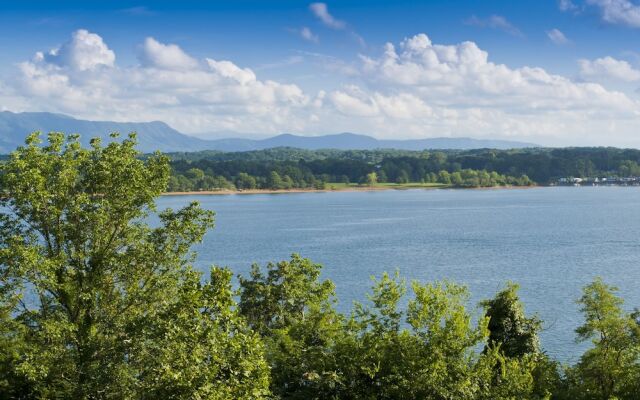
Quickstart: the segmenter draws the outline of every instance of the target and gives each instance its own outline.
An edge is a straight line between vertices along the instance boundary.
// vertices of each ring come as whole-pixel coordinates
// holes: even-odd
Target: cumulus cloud
[[[488,28],[500,30],[514,36],[523,36],[522,32],[504,17],[499,15],[491,15],[490,17],[482,19],[474,15],[464,21],[466,25],[474,26],[484,28]]]
[[[381,99],[390,100],[402,94],[417,107],[408,108],[412,124],[440,128],[442,132],[462,132],[466,129],[490,135],[497,130],[503,134],[534,135],[547,135],[581,131],[585,134],[594,127],[585,121],[613,119],[621,121],[638,119],[639,104],[622,93],[608,90],[599,84],[575,82],[568,78],[550,73],[541,68],[531,67],[513,68],[491,62],[488,53],[472,42],[464,42],[453,45],[434,44],[425,33],[403,40],[398,46],[388,43],[380,57],[362,57],[362,72],[370,89],[366,97],[361,94],[352,97],[359,101],[349,104],[344,94],[335,105],[343,114],[349,112],[351,105],[358,115],[381,103]],[[378,120],[379,126],[391,126],[391,122],[382,123]],[[429,107],[420,107],[419,103]]]
[[[221,76],[229,79],[242,85],[247,85],[257,81],[256,76],[251,69],[247,68],[242,69],[229,61],[218,61],[207,58],[206,61],[211,69]]]
[[[598,102],[611,106],[616,105],[623,109],[631,109],[636,105],[621,93],[609,92],[598,85],[576,83],[562,76],[550,74],[541,68],[525,67],[514,69],[502,64],[496,64],[489,61],[487,52],[481,49],[473,42],[464,42],[454,45],[445,45],[433,44],[427,35],[421,34],[401,41],[399,51],[392,43],[387,43],[384,53],[378,58],[363,57],[363,70],[373,84],[401,87],[405,90],[419,94],[421,98],[451,105],[468,106],[484,104],[514,109],[519,108],[523,110],[568,108]]]
[[[318,3],[312,3],[309,7],[313,14],[325,25],[330,28],[338,30],[345,29],[346,25],[344,21],[339,20],[334,17],[329,13],[327,5],[324,3],[316,2]]]
[[[251,69],[239,67],[231,61],[208,58],[199,62],[175,45],[161,43],[152,38],[147,38],[140,48],[140,66],[120,67],[114,64],[115,57],[97,34],[79,30],[73,34],[70,42],[49,53],[56,56],[36,56],[33,60],[19,63],[19,77],[14,84],[16,91],[28,98],[31,108],[66,113],[85,118],[115,120],[163,120],[182,130],[195,132],[224,130],[278,132],[285,129],[299,130],[302,125],[301,119],[307,118],[303,111],[309,99],[298,86],[267,80],[259,80]]]
[[[421,99],[413,94],[405,93],[386,95],[379,92],[367,93],[357,86],[349,85],[342,90],[338,90],[331,93],[329,99],[337,110],[341,113],[347,116],[373,117],[382,118],[386,117],[397,120],[409,120],[420,119],[432,116],[433,112],[432,108]]]
[[[336,89],[318,81],[318,93],[308,93],[296,84],[261,79],[255,70],[215,56],[197,60],[178,46],[147,39],[142,45],[141,64],[129,66],[117,66],[113,53],[97,34],[79,31],[73,34],[71,40],[54,51],[19,64],[17,79],[0,82],[0,108],[62,112],[82,118],[128,121],[162,120],[185,132],[259,132],[266,135],[286,131],[307,134],[352,131],[390,138],[399,138],[458,135],[525,139],[546,144],[608,144],[640,142],[635,136],[640,119],[640,104],[623,93],[607,89],[600,83],[580,82],[533,67],[515,68],[492,62],[488,53],[472,41],[450,44],[434,44],[426,34],[419,34],[395,44],[389,42],[379,54],[363,56],[355,63],[324,55],[305,53],[305,57],[338,66],[334,74],[339,81]],[[640,79],[640,72],[623,64],[594,60],[584,64],[584,71],[619,68],[618,75],[629,80]]]
[[[585,2],[589,5],[597,7],[600,11],[603,21],[613,24],[625,25],[634,28],[640,28],[640,5],[629,0],[588,0]]]
[[[570,43],[570,40],[558,29],[554,28],[546,32],[546,33],[548,37],[554,44],[559,45],[565,45]]]
[[[91,70],[102,66],[113,67],[115,60],[115,53],[106,46],[101,37],[86,30],[80,29],[73,33],[71,40],[59,47],[51,50],[45,54],[40,52],[35,55],[36,60],[45,60],[49,63],[82,71]]]
[[[195,59],[186,54],[180,47],[174,44],[163,44],[151,37],[147,37],[140,48],[139,59],[144,66],[153,68],[183,70],[191,69],[197,67],[198,63]]]
[[[609,56],[592,60],[582,59],[578,61],[580,69],[580,74],[584,79],[591,80],[616,80],[626,82],[634,82],[640,80],[640,70],[634,68],[627,61],[615,59]]]

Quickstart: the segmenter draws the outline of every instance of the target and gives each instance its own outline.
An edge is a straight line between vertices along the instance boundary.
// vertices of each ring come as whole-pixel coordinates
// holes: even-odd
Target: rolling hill
[[[345,150],[391,148],[407,150],[496,148],[497,149],[537,147],[535,144],[501,140],[484,140],[468,138],[432,138],[412,140],[380,140],[369,136],[347,133],[308,137],[289,134],[283,134],[265,139],[249,139],[237,138],[206,140],[184,134],[159,121],[137,123],[129,122],[94,121],[76,119],[66,115],[41,112],[16,113],[5,111],[0,113],[0,154],[7,154],[23,143],[26,136],[33,131],[51,132],[58,131],[81,134],[81,140],[86,146],[91,137],[101,137],[106,142],[111,140],[109,136],[110,132],[119,132],[124,135],[134,131],[138,133],[139,147],[144,153],[159,150],[165,152],[184,152],[204,150],[217,150],[227,152],[257,150],[278,147],[293,147],[305,149],[338,149]]]

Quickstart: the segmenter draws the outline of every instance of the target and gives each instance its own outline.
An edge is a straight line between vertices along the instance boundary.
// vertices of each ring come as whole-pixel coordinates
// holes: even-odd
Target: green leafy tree
[[[619,175],[624,177],[633,176],[640,176],[640,167],[637,162],[629,160],[624,160],[620,165],[618,169]]]
[[[320,190],[324,190],[327,188],[328,184],[326,181],[320,179],[314,181],[313,184],[314,189]]]
[[[450,180],[453,185],[458,186],[462,186],[464,182],[460,172],[458,171],[457,171],[450,174]]]
[[[396,180],[396,183],[402,184],[411,182],[407,171],[403,169]]]
[[[285,175],[282,179],[282,188],[285,189],[290,189],[296,186],[293,180],[289,175]]]
[[[282,179],[279,174],[275,171],[272,171],[269,176],[267,182],[268,188],[276,190],[283,189],[284,187]]]
[[[526,317],[522,303],[517,294],[519,286],[513,283],[509,283],[506,288],[498,293],[494,298],[481,303],[485,310],[485,315],[489,320],[488,326],[489,332],[488,346],[499,346],[504,355],[508,357],[520,357],[529,354],[534,354],[540,352],[540,346],[538,334],[543,323],[536,317]]]
[[[366,184],[369,186],[374,186],[378,181],[378,176],[375,172],[371,172],[366,175]]]
[[[578,302],[585,317],[585,323],[577,329],[578,340],[583,341],[590,340],[594,346],[583,354],[578,364],[568,374],[572,388],[570,397],[580,399],[637,399],[640,392],[640,328],[633,314],[625,313],[622,308],[623,300],[614,294],[617,289],[604,283],[600,278],[583,289],[583,295]]]
[[[439,172],[438,177],[438,182],[444,184],[451,184],[451,178],[449,172],[445,170],[443,170]]]
[[[486,324],[483,318],[477,326],[472,325],[471,317],[465,310],[464,304],[467,300],[466,288],[449,283],[423,284],[412,283],[413,298],[406,303],[406,286],[397,273],[393,278],[385,273],[380,280],[375,281],[368,306],[357,304],[353,315],[347,325],[348,333],[338,347],[336,352],[342,376],[341,398],[382,399],[474,399],[480,389],[474,369],[475,357],[473,349],[486,336]]]
[[[379,182],[384,183],[388,181],[388,178],[384,170],[381,169],[381,170],[376,173],[377,175],[377,182]]]
[[[29,135],[25,146],[17,149],[2,167],[3,210],[0,227],[0,273],[2,292],[0,316],[3,320],[2,341],[11,341],[10,345],[0,348],[1,371],[0,388],[0,397],[97,399],[154,398],[257,398],[267,394],[268,376],[259,339],[248,330],[234,310],[229,272],[213,268],[210,282],[202,283],[200,274],[189,266],[194,256],[190,247],[201,240],[207,229],[213,226],[213,213],[203,210],[195,202],[176,212],[170,209],[160,212],[157,227],[150,227],[144,221],[155,209],[154,199],[166,189],[169,176],[168,159],[158,154],[142,160],[135,148],[135,135],[104,147],[94,138],[89,149],[82,148],[76,136],[51,133],[47,145],[41,146],[38,134]],[[12,393],[14,381],[22,385],[20,394]]]
[[[190,179],[195,180],[193,181],[198,181],[204,178],[206,173],[202,170],[198,168],[192,168],[187,171],[185,175]]]
[[[485,310],[485,316],[488,320],[489,336],[484,351],[485,361],[493,365],[493,377],[486,380],[492,382],[490,393],[494,398],[507,398],[514,396],[521,398],[543,399],[549,396],[560,386],[560,378],[557,365],[541,352],[538,334],[542,327],[542,322],[537,316],[529,317],[525,315],[524,307],[518,296],[519,285],[512,283],[508,283],[506,288],[497,293],[493,299],[486,300],[481,303]]]
[[[257,186],[256,179],[248,174],[243,172],[240,172],[236,180],[236,187],[239,189],[255,189]]]
[[[333,355],[336,341],[343,335],[342,316],[334,311],[334,284],[327,280],[319,281],[321,266],[294,254],[289,261],[268,264],[264,273],[259,266],[254,265],[249,278],[240,277],[241,294],[240,309],[251,327],[261,334],[265,343],[267,356],[271,369],[273,393],[284,398],[306,399],[311,398],[330,398],[336,394],[336,387],[338,383],[337,366]]]

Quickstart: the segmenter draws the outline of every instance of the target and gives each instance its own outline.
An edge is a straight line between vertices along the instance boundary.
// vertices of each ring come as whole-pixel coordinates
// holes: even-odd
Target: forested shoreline
[[[263,190],[267,191],[306,190],[334,190],[377,186],[381,188],[408,185],[415,187],[420,185],[459,188],[543,186],[566,183],[574,179],[615,178],[640,180],[640,150],[598,147],[551,148],[448,150],[430,150],[416,151],[387,149],[371,150],[310,150],[283,147],[263,150],[240,152],[205,151],[184,153],[166,153],[172,167],[167,192],[238,191]],[[0,156],[1,161],[8,156]]]
[[[640,177],[640,151],[631,149],[599,148],[525,149],[503,150],[486,149],[458,151],[350,150],[303,150],[289,147],[247,152],[227,153],[209,151],[192,153],[169,153],[173,172],[169,182],[169,191],[253,190],[328,189],[346,185],[370,186],[376,183],[399,184],[436,184],[451,187],[473,188],[481,187],[549,185],[565,178],[611,177]]]
[[[371,285],[369,295],[345,314],[336,309],[335,283],[321,278],[321,266],[294,253],[291,259],[262,266],[254,265],[249,274],[234,278],[230,269],[212,266],[207,275],[193,268],[193,248],[214,225],[214,213],[192,203],[179,210],[156,211],[155,200],[168,186],[172,170],[167,155],[139,156],[135,136],[103,146],[96,139],[89,150],[81,147],[76,137],[52,133],[44,147],[35,133],[1,165],[0,262],[0,398],[7,399],[456,399],[501,399],[636,399],[640,389],[640,311],[627,312],[615,288],[598,278],[576,295],[576,307],[584,314],[575,339],[591,344],[574,365],[564,365],[546,354],[538,337],[544,323],[535,315],[528,315],[518,296],[518,284],[509,282],[475,312],[465,285],[451,282],[407,282],[398,274],[385,274],[362,285]],[[147,224],[150,216],[157,216],[158,224]]]

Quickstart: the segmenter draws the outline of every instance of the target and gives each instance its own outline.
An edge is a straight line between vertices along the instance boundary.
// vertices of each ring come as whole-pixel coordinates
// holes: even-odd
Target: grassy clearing
[[[385,188],[402,189],[425,188],[442,188],[451,186],[439,183],[426,183],[414,182],[412,183],[377,183],[373,185],[360,184],[352,183],[347,184],[345,183],[327,183],[327,189],[334,190],[342,190],[350,188]]]

